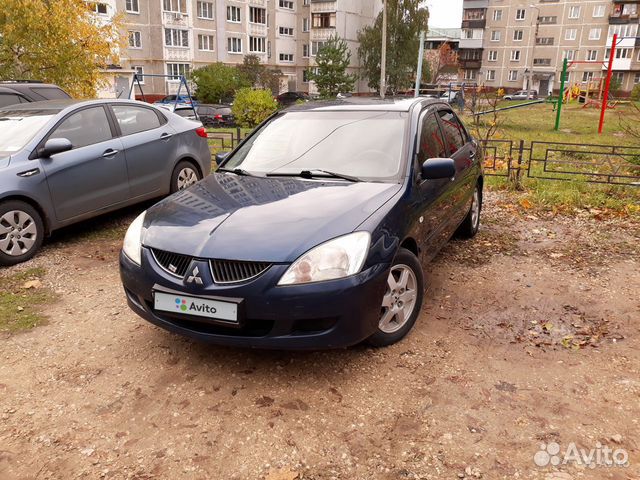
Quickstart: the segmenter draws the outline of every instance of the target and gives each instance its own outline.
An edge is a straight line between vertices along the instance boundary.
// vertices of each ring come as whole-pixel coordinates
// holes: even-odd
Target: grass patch
[[[0,278],[0,332],[14,333],[32,328],[45,322],[46,318],[41,312],[43,306],[54,301],[56,297],[50,290],[41,284],[41,278],[45,275],[45,270],[41,268],[33,268]],[[33,288],[26,288],[31,284]]]

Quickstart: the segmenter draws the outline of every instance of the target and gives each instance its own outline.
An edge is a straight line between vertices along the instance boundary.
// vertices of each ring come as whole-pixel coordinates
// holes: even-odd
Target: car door
[[[83,108],[68,115],[55,126],[45,140],[56,138],[67,138],[73,146],[71,150],[48,157],[39,159],[46,176],[51,197],[58,221],[65,221],[92,212],[104,209],[129,199],[129,189],[125,159],[121,141],[115,137],[114,126],[110,122],[105,106],[100,105]]]
[[[125,152],[131,194],[133,198],[155,194],[160,195],[169,191],[169,180],[176,155],[176,147],[178,139],[174,136],[176,132],[170,127],[165,117],[159,112],[151,107],[124,103],[122,104],[110,104]]]
[[[447,193],[451,179],[422,179],[421,174],[422,165],[425,161],[432,158],[447,158],[447,149],[435,110],[431,109],[423,113],[419,122],[418,139],[414,164],[416,180],[411,210],[418,214],[414,235],[419,244],[420,250],[423,254],[423,261],[428,261],[436,254],[442,245],[442,229],[446,227],[448,214],[446,210],[447,202]]]
[[[458,117],[452,110],[446,108],[438,110],[438,117],[445,142],[448,152],[448,156],[454,160],[456,168],[456,175],[450,184],[446,208],[449,212],[448,217],[449,225],[446,229],[450,237],[467,213],[475,186],[472,166],[477,153],[477,147],[468,134]]]

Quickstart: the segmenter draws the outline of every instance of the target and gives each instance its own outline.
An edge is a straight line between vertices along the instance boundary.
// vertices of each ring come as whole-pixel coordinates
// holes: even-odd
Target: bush
[[[205,103],[221,103],[230,101],[233,97],[235,91],[241,88],[249,86],[248,82],[237,68],[218,62],[206,66],[193,71],[191,77],[196,85],[196,94],[200,102]]]
[[[640,101],[640,84],[638,84],[634,86],[631,92],[631,99],[635,101]]]
[[[232,107],[232,111],[237,124],[242,127],[249,128],[253,128],[259,124],[277,110],[277,103],[273,97],[271,92],[267,90],[255,90],[248,88],[242,88],[237,93]]]

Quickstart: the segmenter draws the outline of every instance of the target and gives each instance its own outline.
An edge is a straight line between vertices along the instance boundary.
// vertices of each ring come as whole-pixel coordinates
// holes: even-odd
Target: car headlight
[[[366,232],[354,232],[331,240],[315,247],[297,259],[287,270],[278,283],[278,285],[289,285],[309,283],[341,278],[356,274],[361,270],[368,252],[370,241],[370,234]]]
[[[127,256],[130,259],[138,265],[141,265],[141,251],[142,243],[143,225],[146,212],[144,210],[131,224],[126,233],[123,244],[123,251]]]

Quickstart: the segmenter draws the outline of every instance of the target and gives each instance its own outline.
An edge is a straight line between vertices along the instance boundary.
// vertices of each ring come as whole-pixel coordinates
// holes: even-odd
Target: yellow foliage
[[[124,41],[119,31],[120,17],[116,16],[111,22],[103,22],[90,11],[83,0],[0,0],[0,79],[34,79],[57,84],[76,97],[93,97],[101,80],[99,74],[101,68],[113,63],[118,63],[118,52]]]

